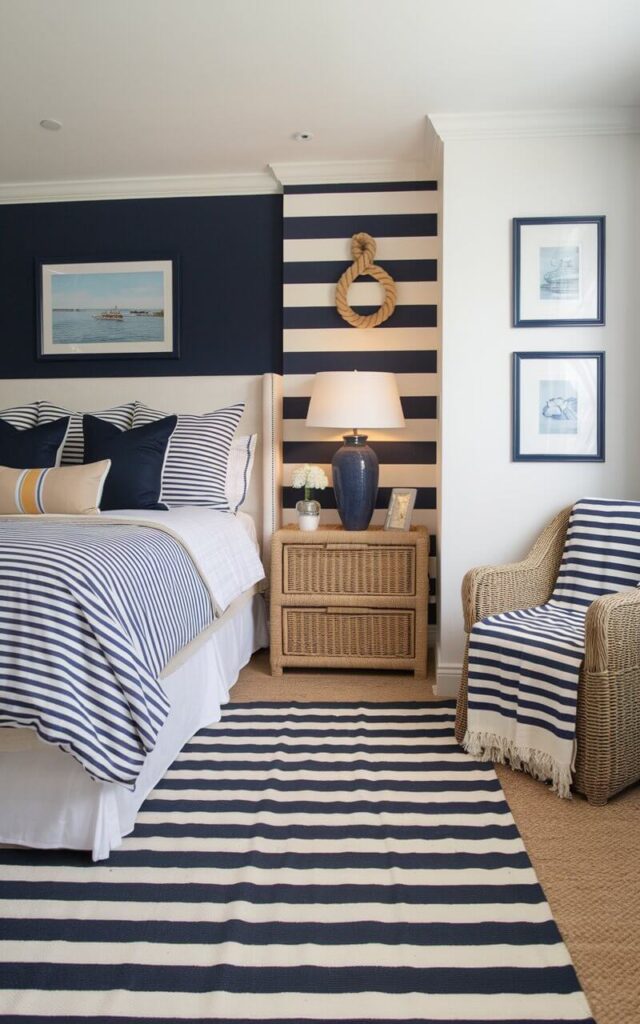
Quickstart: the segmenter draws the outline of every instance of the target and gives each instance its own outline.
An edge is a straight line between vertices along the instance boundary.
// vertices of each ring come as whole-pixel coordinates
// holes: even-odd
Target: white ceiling
[[[424,117],[429,113],[613,107],[640,105],[640,0],[367,0],[0,0],[0,183],[259,172],[272,162],[355,160],[420,160],[425,142]],[[311,129],[316,137],[308,144],[295,143],[290,136],[298,129]],[[65,127],[58,133],[38,127],[42,118],[58,118]]]

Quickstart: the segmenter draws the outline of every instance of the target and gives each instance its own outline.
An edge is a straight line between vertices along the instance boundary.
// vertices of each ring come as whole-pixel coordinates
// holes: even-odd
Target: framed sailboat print
[[[176,258],[131,261],[124,259],[95,262],[73,262],[61,259],[37,260],[36,268],[38,359],[106,359],[116,357],[161,357],[176,358],[179,353],[178,263]]]
[[[575,217],[513,218],[513,327],[585,326],[604,325],[605,260],[605,216]]]

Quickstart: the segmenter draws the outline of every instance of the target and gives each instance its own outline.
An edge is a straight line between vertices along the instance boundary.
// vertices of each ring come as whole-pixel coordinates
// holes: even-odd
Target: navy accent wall
[[[261,195],[0,205],[0,374],[1,378],[245,374],[282,371],[282,195]],[[140,359],[36,361],[35,262],[37,257],[95,261],[116,256],[130,259],[177,256],[180,262],[181,352],[180,359]]]

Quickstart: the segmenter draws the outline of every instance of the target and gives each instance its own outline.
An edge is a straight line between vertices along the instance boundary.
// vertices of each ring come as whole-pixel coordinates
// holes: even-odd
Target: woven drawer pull
[[[360,549],[366,549],[370,547],[370,544],[364,543],[330,543],[326,545],[326,550],[333,551]]]
[[[375,609],[364,607],[347,607],[342,606],[338,607],[326,607],[326,614],[337,615],[360,615],[380,613],[381,609]],[[382,609],[382,611],[386,612],[390,611],[387,609]]]

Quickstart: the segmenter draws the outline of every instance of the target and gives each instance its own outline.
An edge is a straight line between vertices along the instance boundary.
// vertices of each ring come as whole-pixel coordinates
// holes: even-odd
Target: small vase
[[[315,531],[319,527],[321,506],[317,500],[301,500],[296,503],[296,508],[298,519],[298,526],[300,530],[307,531]]]

